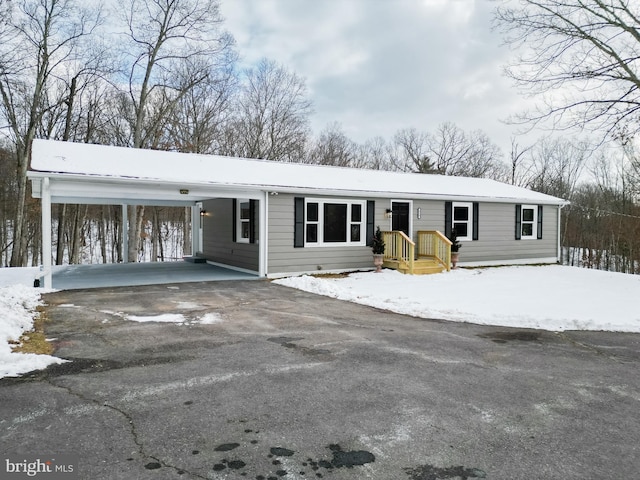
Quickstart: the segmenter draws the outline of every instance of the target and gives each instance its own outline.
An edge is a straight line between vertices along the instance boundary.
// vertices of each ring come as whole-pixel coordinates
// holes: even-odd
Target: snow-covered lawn
[[[553,266],[533,267],[526,266],[479,269],[459,269],[446,274],[421,276],[403,275],[394,271],[356,273],[344,278],[322,278],[307,276],[284,278],[274,282],[279,284],[337,298],[419,317],[483,324],[544,329],[553,331],[572,330],[598,330],[632,332],[640,332],[640,276],[606,272],[572,267]],[[0,377],[17,375],[64,361],[52,356],[15,353],[11,351],[9,340],[18,340],[22,333],[31,329],[43,289],[33,288],[33,280],[38,273],[36,268],[0,268]],[[129,321],[143,321],[185,323],[185,317],[179,314],[168,314],[161,316],[126,316]],[[206,314],[197,323],[216,323],[220,319],[212,314]]]
[[[491,325],[544,329],[553,331],[574,330],[598,330],[629,332],[640,332],[640,276],[561,266],[522,266],[478,269],[460,269],[437,275],[411,276],[388,270],[381,272],[354,273],[345,278],[328,278],[305,276],[279,279],[275,283],[323,295],[418,317]]]

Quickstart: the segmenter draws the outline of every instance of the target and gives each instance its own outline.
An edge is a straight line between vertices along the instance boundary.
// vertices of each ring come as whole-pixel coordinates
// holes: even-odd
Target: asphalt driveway
[[[256,280],[65,291],[46,295],[49,337],[55,338],[56,355],[72,361],[21,378],[0,380],[0,449],[3,455],[74,455],[78,460],[74,474],[83,479],[377,479],[437,480],[442,479],[628,479],[640,476],[640,335],[599,332],[556,333],[423,320],[343,302]],[[130,321],[164,314],[183,314],[183,324]]]

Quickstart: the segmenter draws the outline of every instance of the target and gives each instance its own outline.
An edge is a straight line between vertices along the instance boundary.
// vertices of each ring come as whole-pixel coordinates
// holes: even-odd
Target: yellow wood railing
[[[451,248],[452,242],[444,235],[439,231],[417,231],[418,241],[418,257],[428,257],[433,258],[444,266],[448,272],[450,271],[451,259]]]
[[[408,272],[413,274],[415,257],[415,244],[403,231],[382,231],[385,244],[384,260],[394,260],[405,266],[410,271]]]

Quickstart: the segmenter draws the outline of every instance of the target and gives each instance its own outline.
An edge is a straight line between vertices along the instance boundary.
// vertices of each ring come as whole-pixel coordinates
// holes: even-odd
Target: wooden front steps
[[[441,273],[447,269],[444,266],[436,260],[431,258],[418,258],[414,263],[413,272],[410,272],[409,266],[405,262],[401,262],[397,260],[389,259],[384,259],[383,267],[397,270],[404,274],[410,273],[418,275]]]

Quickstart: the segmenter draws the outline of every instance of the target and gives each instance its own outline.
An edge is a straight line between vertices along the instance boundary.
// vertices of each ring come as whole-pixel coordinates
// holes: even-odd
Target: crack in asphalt
[[[129,413],[122,409],[105,401],[100,401],[75,391],[70,387],[57,384],[49,378],[43,379],[53,387],[63,390],[69,394],[85,402],[94,404],[99,407],[115,412],[126,419],[133,443],[136,445],[138,453],[142,459],[154,460],[164,467],[173,469],[180,475],[187,474],[195,478],[204,479],[208,478],[201,475],[168,463],[146,451],[143,443],[139,438],[138,432],[133,418]],[[145,465],[147,469],[152,462]]]

